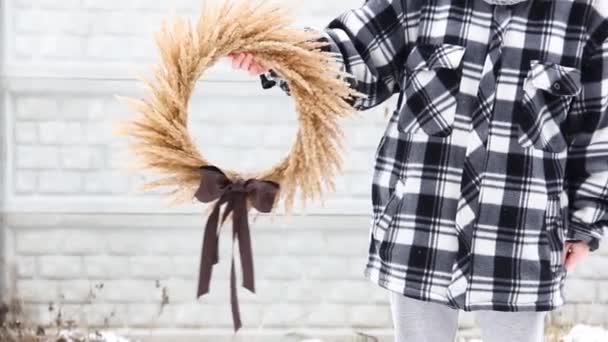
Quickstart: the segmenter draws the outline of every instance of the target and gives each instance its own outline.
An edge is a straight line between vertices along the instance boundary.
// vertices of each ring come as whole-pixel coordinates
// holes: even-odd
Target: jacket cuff
[[[261,85],[263,89],[269,89],[275,86],[276,86],[277,82],[276,80],[275,73],[271,70],[266,73],[260,75]]]
[[[287,82],[282,79],[275,71],[269,70],[267,73],[260,75],[261,84],[263,89],[269,89],[278,85],[282,91],[283,91],[288,95],[290,95],[290,90]]]
[[[590,232],[584,225],[570,221],[567,234],[567,241],[583,241],[587,243],[590,248],[590,251],[594,251],[599,248],[600,238]]]

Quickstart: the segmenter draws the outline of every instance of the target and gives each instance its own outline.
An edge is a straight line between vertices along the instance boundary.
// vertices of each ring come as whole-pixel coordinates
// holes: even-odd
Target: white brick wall
[[[170,8],[195,17],[199,0],[152,1],[142,0],[4,0],[3,75],[2,151],[6,159],[0,172],[6,185],[0,198],[4,220],[0,220],[5,259],[9,267],[4,269],[4,297],[19,296],[32,321],[50,322],[60,307],[65,315],[95,326],[109,325],[206,336],[212,342],[231,335],[228,289],[230,239],[222,239],[222,262],[214,273],[212,293],[197,303],[194,299],[203,220],[196,205],[168,209],[156,194],[137,194],[134,189],[151,175],[129,174],[124,167],[131,159],[125,152],[125,141],[112,135],[114,124],[132,115],[113,95],[141,96],[141,88],[133,76],[148,70],[155,57],[152,35]],[[304,336],[332,336],[334,340],[349,340],[354,330],[364,330],[390,340],[390,321],[386,293],[363,280],[362,274],[367,246],[369,199],[372,158],[386,120],[383,107],[344,122],[348,143],[345,170],[324,207],[314,203],[307,210],[308,216],[278,217],[273,221],[262,218],[253,224],[258,294],[240,293],[246,330],[237,340],[250,341],[247,334],[264,334],[264,341],[284,341],[287,333],[304,330]],[[292,100],[276,90],[262,92],[256,79],[232,71],[223,63],[208,72],[191,104],[191,130],[203,152],[220,165],[245,170],[268,166],[285,154],[297,129]],[[559,324],[585,323],[608,324],[608,247],[604,247],[570,277],[567,287],[570,304],[554,315]],[[293,1],[284,3],[295,8],[297,24],[320,27],[345,8],[358,6],[361,2],[309,0],[304,3]],[[475,327],[471,315],[461,316],[464,329]],[[161,308],[164,290],[169,302]]]

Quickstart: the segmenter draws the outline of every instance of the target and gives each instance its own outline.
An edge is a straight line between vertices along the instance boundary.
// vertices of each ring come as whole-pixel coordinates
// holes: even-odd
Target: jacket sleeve
[[[405,19],[405,13],[399,0],[369,0],[360,8],[348,11],[331,21],[329,25],[323,31],[323,40],[328,42],[328,50],[337,54],[340,67],[352,76],[347,80],[351,87],[367,97],[352,100],[351,104],[358,110],[363,110],[371,108],[380,104],[400,89],[399,85],[403,76],[403,68],[406,55],[407,35]],[[278,83],[283,89],[288,91],[284,81],[280,80],[276,74],[269,73],[261,76],[263,87],[268,88]]]
[[[568,238],[572,240],[582,240],[588,242],[592,250],[597,249],[608,225],[608,39],[595,48],[583,62],[582,71],[582,92],[574,102],[568,117],[568,130],[569,146],[566,175],[569,202],[568,229]]]

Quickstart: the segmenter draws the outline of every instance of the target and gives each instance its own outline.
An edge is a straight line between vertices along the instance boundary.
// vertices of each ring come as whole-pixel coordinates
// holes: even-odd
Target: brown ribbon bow
[[[221,206],[227,204],[223,212],[221,224],[232,212],[233,228],[233,240],[238,242],[241,261],[244,287],[254,293],[254,274],[251,241],[248,219],[248,203],[260,212],[267,213],[271,211],[277,194],[279,190],[279,185],[273,182],[254,179],[231,181],[219,168],[212,166],[200,167],[201,183],[195,194],[196,199],[204,203],[217,201],[210,215],[206,224],[203,241],[197,298],[209,292],[210,280],[213,267],[219,260],[218,252],[219,234],[219,217]],[[234,253],[232,257],[230,283],[232,312],[235,332],[239,330],[242,325],[240,317],[236,286]]]

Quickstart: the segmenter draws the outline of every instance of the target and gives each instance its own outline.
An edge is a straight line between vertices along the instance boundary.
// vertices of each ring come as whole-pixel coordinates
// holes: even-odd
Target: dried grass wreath
[[[299,130],[289,154],[271,168],[254,175],[244,175],[231,169],[224,172],[231,178],[251,178],[267,180],[280,184],[280,196],[288,209],[293,207],[296,194],[299,189],[302,202],[319,199],[325,191],[333,189],[333,179],[341,167],[340,154],[342,135],[337,120],[354,112],[345,99],[358,95],[343,80],[345,76],[336,64],[334,55],[320,50],[324,43],[317,42],[318,34],[289,27],[291,21],[286,11],[267,1],[242,1],[230,1],[214,6],[212,1],[207,1],[197,25],[191,25],[186,19],[178,18],[166,24],[156,38],[162,62],[155,68],[155,79],[144,79],[148,93],[144,99],[127,99],[133,109],[141,115],[120,130],[134,139],[130,149],[138,158],[143,169],[157,171],[164,175],[161,179],[146,184],[145,188],[172,187],[171,195],[177,203],[190,202],[200,183],[199,167],[211,164],[197,148],[188,130],[188,104],[197,82],[205,72],[221,58],[236,52],[251,52],[288,82],[298,115]]]
[[[240,0],[215,4],[206,0],[199,22],[195,25],[180,17],[165,25],[156,38],[161,60],[155,70],[155,78],[144,80],[148,92],[143,99],[126,99],[139,116],[121,127],[120,132],[132,138],[131,150],[139,160],[138,167],[159,172],[163,177],[145,185],[145,189],[167,187],[172,189],[170,194],[176,202],[191,201],[193,197],[204,203],[216,202],[205,229],[198,292],[199,296],[208,292],[212,266],[218,261],[217,250],[218,226],[232,213],[233,240],[238,240],[245,287],[254,292],[253,269],[247,215],[250,206],[262,212],[269,212],[278,200],[283,200],[287,210],[291,210],[298,192],[303,203],[320,198],[325,191],[333,189],[333,178],[340,169],[342,133],[338,125],[338,119],[354,112],[346,99],[362,96],[352,90],[344,80],[345,76],[335,61],[336,55],[321,50],[318,34],[305,30],[290,28],[291,20],[285,11],[267,1]],[[251,52],[287,82],[298,113],[299,130],[289,154],[272,167],[257,174],[245,175],[233,170],[223,171],[212,165],[197,148],[188,130],[188,104],[197,83],[206,70],[223,57],[236,52]],[[233,259],[231,277],[232,310],[236,330],[241,326],[236,293],[234,263]],[[226,204],[221,219],[219,214],[222,204]]]

